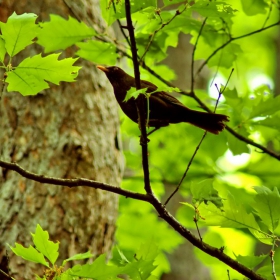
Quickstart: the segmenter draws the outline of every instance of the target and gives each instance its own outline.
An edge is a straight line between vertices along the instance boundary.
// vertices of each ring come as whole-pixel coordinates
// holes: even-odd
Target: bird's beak
[[[110,71],[106,68],[106,67],[98,65],[97,68],[106,73]]]

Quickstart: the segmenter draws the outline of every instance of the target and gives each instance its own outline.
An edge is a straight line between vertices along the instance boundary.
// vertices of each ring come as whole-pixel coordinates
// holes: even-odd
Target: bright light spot
[[[242,232],[242,231],[230,228],[210,227],[210,231],[218,233],[223,238],[224,242],[224,244],[227,244],[226,252],[233,257],[236,255],[246,255],[250,254],[254,251],[254,247],[255,241],[253,237],[253,236],[247,234]]]
[[[233,165],[237,167],[241,167],[247,164],[250,158],[250,155],[246,153],[242,153],[241,155],[233,155],[231,151],[229,150],[228,150],[225,155],[225,156],[229,162]]]
[[[273,89],[274,87],[274,83],[272,79],[268,76],[255,70],[255,71],[250,72],[248,75],[248,81],[250,89],[253,90],[264,84],[269,86],[269,88]]]
[[[244,153],[240,155],[233,155],[231,151],[229,150],[227,150],[227,151],[223,157],[222,157],[218,160],[218,164],[223,170],[227,171],[231,171],[236,170],[244,166],[248,163],[250,159],[250,155],[246,153]]]
[[[219,95],[218,88],[220,91],[220,88],[226,84],[226,79],[220,74],[219,74],[213,79],[209,80],[208,86],[208,90],[209,96],[215,99],[217,99]],[[220,101],[224,101],[225,100],[223,96],[223,94],[220,98]],[[217,88],[216,86],[217,84]]]

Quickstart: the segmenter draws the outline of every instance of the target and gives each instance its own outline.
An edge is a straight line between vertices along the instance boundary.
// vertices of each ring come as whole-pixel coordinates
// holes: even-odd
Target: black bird
[[[145,80],[141,80],[141,88],[147,88],[147,93],[152,93],[149,98],[149,121],[148,126],[158,128],[174,123],[187,122],[202,129],[215,134],[219,134],[226,126],[225,122],[229,121],[228,116],[220,114],[202,112],[194,110],[188,108],[173,96],[163,91],[154,92],[157,90],[157,86]],[[103,71],[106,75],[113,87],[115,96],[123,112],[134,122],[138,123],[138,117],[136,103],[136,99],[132,96],[126,103],[124,100],[130,88],[135,87],[136,89],[135,78],[129,75],[120,68],[115,66],[107,67],[101,66],[97,66],[97,68]],[[147,118],[147,108],[145,113]]]

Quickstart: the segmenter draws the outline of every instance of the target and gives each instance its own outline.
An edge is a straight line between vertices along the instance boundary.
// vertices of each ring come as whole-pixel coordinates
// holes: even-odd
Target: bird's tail
[[[228,116],[220,114],[202,112],[191,110],[188,113],[188,118],[186,121],[193,125],[194,125],[214,134],[218,134],[224,129],[226,125],[225,122],[228,122],[229,120]]]

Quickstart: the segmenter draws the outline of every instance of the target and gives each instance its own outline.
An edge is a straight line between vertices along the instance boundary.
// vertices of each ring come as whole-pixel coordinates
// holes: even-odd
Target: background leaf
[[[81,49],[76,52],[76,54],[83,58],[98,64],[115,65],[116,63],[117,55],[116,48],[113,44],[105,42],[95,41],[89,41],[87,42],[82,42],[75,44]]]
[[[65,19],[57,15],[51,14],[49,22],[40,23],[41,30],[38,35],[38,39],[37,43],[45,47],[45,52],[51,52],[57,50],[65,49],[70,46],[84,39],[92,37],[95,33],[94,29],[89,27],[83,22],[79,22],[74,18],[69,16],[68,20]]]

